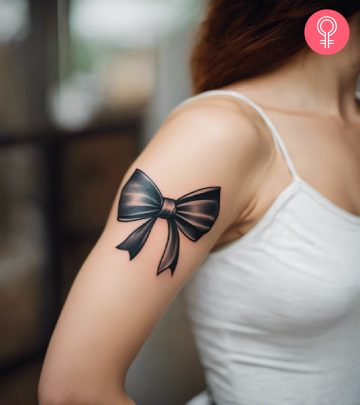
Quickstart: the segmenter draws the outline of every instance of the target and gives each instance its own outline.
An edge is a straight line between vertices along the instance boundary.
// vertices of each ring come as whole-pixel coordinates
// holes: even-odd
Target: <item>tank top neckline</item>
[[[215,256],[220,255],[224,252],[228,252],[237,247],[245,245],[252,238],[258,234],[271,223],[278,211],[280,211],[295,194],[302,191],[309,195],[311,199],[327,209],[331,213],[336,215],[347,223],[360,227],[360,216],[351,213],[335,204],[330,200],[325,197],[300,177],[297,174],[290,183],[281,190],[274,200],[256,223],[244,234],[240,237],[226,243],[215,250],[208,253],[208,256]]]
[[[238,241],[247,239],[246,235],[252,234],[252,230],[256,228],[262,224],[264,217],[268,217],[284,200],[288,196],[294,192],[301,190],[307,193],[310,197],[336,216],[344,219],[360,226],[360,216],[353,213],[340,206],[324,195],[299,175],[296,170],[291,158],[280,134],[270,118],[261,107],[247,96],[235,90],[215,89],[206,91],[197,94],[184,100],[176,108],[186,103],[204,96],[215,94],[220,94],[233,96],[244,101],[255,109],[260,115],[268,126],[276,147],[279,149],[284,158],[288,168],[293,178],[291,182],[279,193],[273,202],[254,226],[241,237],[227,244]],[[214,254],[222,248],[210,253]]]

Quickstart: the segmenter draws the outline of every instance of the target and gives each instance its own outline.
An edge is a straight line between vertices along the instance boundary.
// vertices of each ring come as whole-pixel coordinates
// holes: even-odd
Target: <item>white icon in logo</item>
[[[337,25],[336,21],[333,17],[329,16],[324,16],[320,18],[319,19],[317,23],[317,32],[325,38],[320,40],[320,44],[325,46],[323,47],[326,48],[330,48],[330,45],[334,44],[334,40],[330,39],[330,38],[337,30]],[[323,25],[325,23],[330,23],[330,27],[325,26],[326,30],[324,30]]]

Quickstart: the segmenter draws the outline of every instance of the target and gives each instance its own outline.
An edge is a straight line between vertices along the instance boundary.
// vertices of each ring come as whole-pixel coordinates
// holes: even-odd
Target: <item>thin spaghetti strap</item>
[[[246,96],[234,90],[229,90],[215,89],[202,92],[191,97],[178,104],[176,108],[198,98],[209,95],[216,94],[221,94],[233,96],[244,101],[255,109],[261,116],[269,128],[276,147],[278,147],[284,158],[287,164],[289,170],[291,174],[294,178],[298,178],[297,172],[287,150],[287,149],[280,135],[275,126],[268,116],[261,107]]]

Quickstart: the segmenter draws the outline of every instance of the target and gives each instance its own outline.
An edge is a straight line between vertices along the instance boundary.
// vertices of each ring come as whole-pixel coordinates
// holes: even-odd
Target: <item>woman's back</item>
[[[342,208],[321,194],[299,175],[279,133],[261,108],[239,93],[221,90],[202,93],[199,97],[215,94],[232,95],[252,105],[264,118],[293,178],[292,182],[281,191],[265,213],[245,235],[211,252],[185,288],[184,294],[208,385],[217,404],[315,405],[360,404],[360,398],[360,352],[360,217]]]

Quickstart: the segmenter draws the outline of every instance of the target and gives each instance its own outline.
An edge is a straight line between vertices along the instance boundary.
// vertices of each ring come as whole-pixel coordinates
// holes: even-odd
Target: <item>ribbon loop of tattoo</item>
[[[173,276],[178,260],[179,252],[179,235],[178,228],[190,241],[196,241],[211,229],[219,213],[220,199],[220,187],[210,187],[202,188],[184,195],[177,199],[163,197],[160,191],[153,181],[140,169],[136,169],[124,186],[119,199],[117,220],[126,222],[144,219],[149,219],[137,228],[120,244],[115,248],[129,251],[130,261],[137,255],[144,245],[157,218],[166,219],[168,224],[168,237],[164,251],[157,269],[157,275],[169,268]]]

